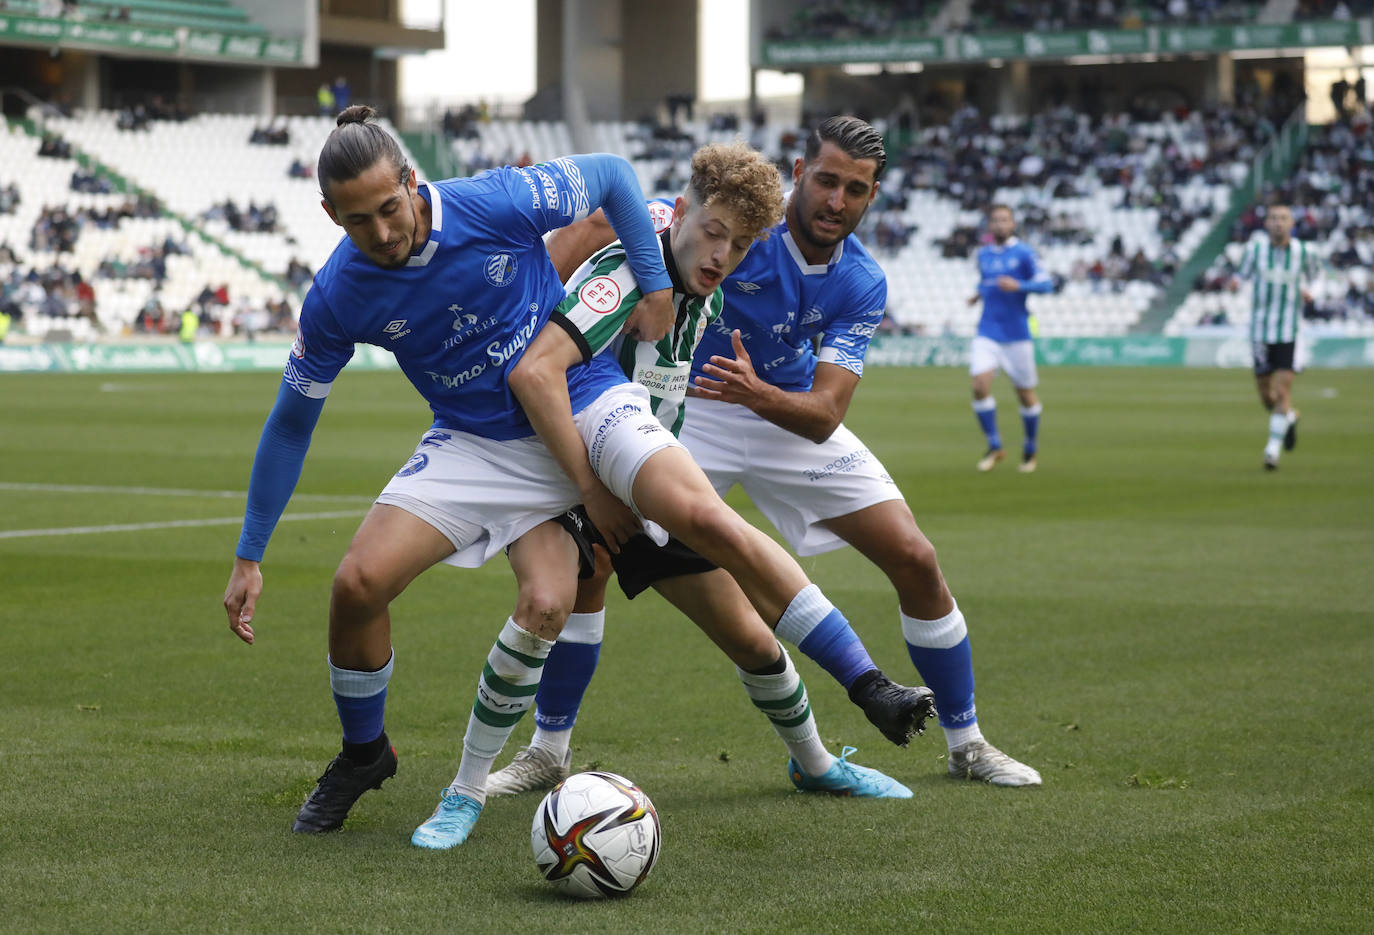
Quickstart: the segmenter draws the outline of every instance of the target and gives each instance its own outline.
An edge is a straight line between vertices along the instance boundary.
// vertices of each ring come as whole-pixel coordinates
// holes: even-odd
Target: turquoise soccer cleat
[[[846,758],[857,749],[851,746],[844,746],[841,754],[824,774],[814,777],[805,774],[794,759],[789,759],[788,774],[795,787],[800,791],[813,792],[824,792],[838,796],[889,798],[910,798],[914,795],[909,788],[878,770],[849,762]]]
[[[433,815],[416,829],[411,840],[414,846],[438,850],[449,849],[465,843],[482,811],[483,805],[470,797],[447,788],[442,793],[441,800]]]

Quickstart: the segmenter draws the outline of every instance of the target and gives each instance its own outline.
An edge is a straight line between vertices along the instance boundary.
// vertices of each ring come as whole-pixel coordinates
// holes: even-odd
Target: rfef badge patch
[[[579,289],[579,301],[589,309],[599,314],[607,314],[617,309],[621,302],[621,290],[619,285],[613,278],[603,276],[592,278]]]

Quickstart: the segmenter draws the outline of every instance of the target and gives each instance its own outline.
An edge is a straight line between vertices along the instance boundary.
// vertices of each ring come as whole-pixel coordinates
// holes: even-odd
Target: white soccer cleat
[[[1033,473],[1037,467],[1037,458],[1036,453],[1024,456],[1018,467],[1019,473]]]
[[[990,448],[985,454],[977,463],[977,470],[981,472],[987,472],[991,470],[1005,457],[1004,450],[1000,448]]]
[[[980,739],[966,743],[950,751],[948,762],[948,773],[953,778],[975,780],[1001,786],[1036,786],[1041,784],[1041,777],[1037,770],[1012,758],[991,745],[985,740]]]
[[[510,764],[488,776],[486,788],[488,795],[511,795],[532,791],[549,790],[570,775],[571,750],[567,751],[561,762],[556,761],[551,753],[539,747],[521,747]]]

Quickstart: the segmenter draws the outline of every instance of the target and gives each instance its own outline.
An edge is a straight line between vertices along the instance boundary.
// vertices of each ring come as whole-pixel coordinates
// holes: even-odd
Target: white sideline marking
[[[242,524],[243,519],[240,515],[235,517],[168,521],[157,522],[24,530],[0,530],[0,539],[10,539],[32,537],[77,535],[199,527]],[[347,511],[291,514],[283,515],[278,522],[348,518],[363,515],[362,511]]]
[[[231,499],[235,498],[244,499],[247,495],[247,491],[219,490],[204,490],[118,486],[49,484],[0,482],[0,490],[36,492],[69,493],[114,494],[211,498]],[[351,500],[370,501],[375,498],[358,495],[303,494],[297,493],[292,496],[292,500],[317,500],[328,501]]]

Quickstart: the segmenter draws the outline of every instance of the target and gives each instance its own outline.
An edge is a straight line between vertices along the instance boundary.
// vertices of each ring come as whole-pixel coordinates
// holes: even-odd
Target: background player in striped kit
[[[751,700],[766,715],[789,750],[788,775],[798,789],[864,797],[911,797],[911,790],[877,771],[848,761],[846,750],[837,761],[820,741],[803,681],[780,644],[732,578],[725,572],[675,538],[660,548],[642,533],[630,537],[579,586],[577,603],[549,659],[537,693],[534,737],[507,767],[488,777],[487,794],[510,794],[544,788],[568,776],[571,753],[568,739],[603,640],[605,587],[613,564],[622,589],[631,599],[651,586],[696,623],[731,658]],[[778,169],[744,143],[707,145],[694,153],[690,184],[674,204],[651,202],[651,215],[661,230],[665,264],[673,281],[677,318],[672,333],[655,344],[622,337],[624,318],[640,294],[620,243],[596,251],[569,280],[569,293],[554,320],[565,328],[585,360],[603,351],[615,355],[627,376],[649,389],[653,411],[674,435],[680,430],[692,355],[704,331],[722,310],[721,278],[732,272],[746,249],[782,218],[782,193]],[[877,668],[854,682],[851,695],[875,724],[886,728],[894,742],[907,740],[906,706],[920,703],[927,690],[892,686]],[[542,361],[556,378],[575,354],[565,341],[564,355],[542,357],[537,345],[511,378],[514,386],[525,369]],[[580,528],[595,530],[589,519]]]
[[[995,398],[991,394],[992,379],[999,368],[1007,374],[1018,395],[1024,435],[1020,472],[1033,472],[1037,466],[1038,432],[1042,406],[1035,389],[1038,382],[1027,302],[1028,293],[1052,291],[1052,280],[1041,267],[1034,250],[1014,236],[1015,222],[1011,207],[997,203],[988,209],[988,230],[994,242],[979,249],[976,260],[979,273],[978,291],[968,300],[971,306],[983,301],[984,310],[970,348],[970,371],[974,411],[986,438],[986,452],[976,465],[980,471],[989,471],[1004,457],[1002,441],[997,427]]]
[[[1292,236],[1294,222],[1289,206],[1277,202],[1268,206],[1265,217],[1265,234],[1254,237],[1247,246],[1232,289],[1238,288],[1240,279],[1253,280],[1250,330],[1255,374],[1260,401],[1270,415],[1263,461],[1265,470],[1277,470],[1281,450],[1293,450],[1299,414],[1290,401],[1297,364],[1297,341],[1303,306],[1313,298],[1305,283],[1310,284],[1319,272],[1320,263],[1310,245]]]

